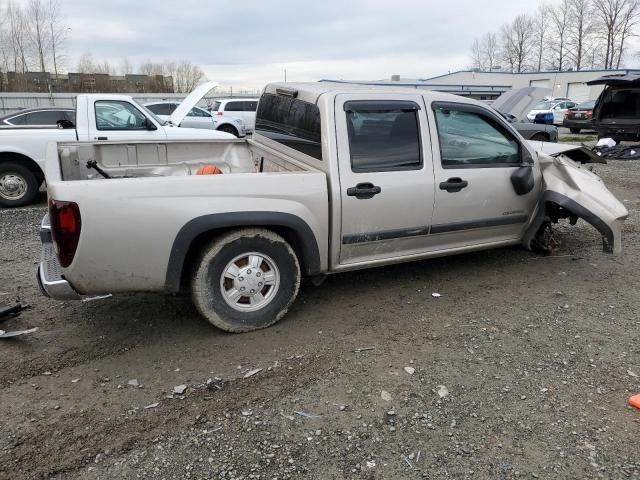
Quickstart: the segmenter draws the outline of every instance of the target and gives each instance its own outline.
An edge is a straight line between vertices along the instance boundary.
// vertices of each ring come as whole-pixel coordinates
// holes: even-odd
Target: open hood
[[[625,74],[612,74],[603,76],[591,81],[586,82],[587,85],[630,85],[635,84],[634,86],[640,85],[640,74],[636,73],[629,73]]]
[[[526,87],[510,90],[504,93],[490,105],[491,107],[501,113],[515,117],[516,121],[521,121],[526,118],[527,113],[531,111],[532,107],[546,96],[551,93],[550,89],[535,87]]]
[[[208,92],[219,85],[218,82],[213,81],[209,81],[197,87],[183,100],[169,117],[169,122],[176,126],[180,125],[184,118]]]

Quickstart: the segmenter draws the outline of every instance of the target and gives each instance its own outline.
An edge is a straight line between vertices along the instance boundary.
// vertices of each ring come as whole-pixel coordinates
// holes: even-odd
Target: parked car
[[[176,292],[186,285],[199,312],[215,326],[234,333],[267,327],[282,318],[297,295],[302,275],[321,281],[327,274],[509,245],[549,251],[550,223],[581,218],[601,232],[605,252],[620,253],[622,224],[629,213],[597,176],[568,157],[581,146],[526,141],[494,110],[475,100],[438,92],[390,87],[363,87],[322,83],[280,83],[268,85],[260,98],[254,138],[176,143],[171,149],[153,148],[154,143],[75,143],[51,144],[47,156],[46,175],[50,209],[42,224],[43,255],[37,276],[44,291],[54,298],[69,299],[96,294],[143,291]],[[107,178],[95,175],[86,165],[94,159]],[[208,164],[211,175],[200,175]]]
[[[558,136],[558,131],[556,127],[552,125],[537,124],[529,122],[526,115],[532,105],[537,103],[548,91],[548,89],[532,87],[526,87],[518,89],[513,89],[506,92],[493,102],[491,106],[497,111],[526,139],[531,140],[550,142],[557,142]]]
[[[610,137],[617,142],[625,140],[640,141],[640,74],[635,73],[617,74],[607,75],[586,83],[590,85],[605,85],[604,89],[596,101],[593,111],[592,119],[593,125],[597,132],[599,138]]]
[[[196,106],[191,109],[179,126],[190,128],[199,128],[215,130],[219,130],[233,135],[237,137],[245,137],[245,132],[244,123],[242,119],[230,116],[220,117],[214,117],[211,113],[204,109]],[[180,103],[176,102],[162,101],[164,102],[156,102],[146,103],[144,106],[162,120],[168,120],[173,112]]]
[[[235,137],[224,132],[199,129],[178,128],[184,117],[207,92],[216,86],[217,82],[209,82],[194,90],[175,110],[166,122],[158,118],[128,96],[112,94],[82,94],[77,96],[76,101],[75,121],[68,120],[60,121],[58,125],[34,126],[30,125],[14,126],[0,126],[0,207],[15,207],[29,204],[33,201],[44,178],[45,155],[47,145],[51,142],[80,141],[120,141],[151,140],[168,142],[177,140],[202,139],[227,139]]]
[[[548,122],[548,118],[552,118],[551,123],[555,125],[562,125],[565,113],[571,108],[575,107],[577,104],[571,101],[562,101],[558,102],[550,101],[541,101],[526,115],[530,122],[536,122],[536,117],[540,114],[546,114],[544,123]],[[551,113],[551,116],[547,115]]]
[[[581,103],[568,110],[563,121],[563,126],[570,129],[571,133],[578,134],[583,129],[589,129],[593,128],[592,123],[592,119],[593,109],[595,105],[595,100],[590,100]]]
[[[37,108],[25,109],[0,117],[0,126],[49,126],[53,127],[57,126],[59,121],[63,120],[75,123],[75,110],[72,108],[66,108],[47,107],[43,108]]]
[[[245,128],[248,132],[252,132],[254,129],[256,117],[256,113],[258,102],[258,98],[230,98],[226,99],[216,99],[211,106],[211,112],[218,116],[229,116],[241,118],[244,122]]]

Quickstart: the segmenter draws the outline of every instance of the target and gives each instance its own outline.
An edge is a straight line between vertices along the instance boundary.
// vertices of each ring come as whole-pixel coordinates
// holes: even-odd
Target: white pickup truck
[[[43,254],[37,277],[45,294],[58,299],[78,299],[85,295],[142,291],[175,292],[188,287],[199,311],[216,326],[232,333],[266,327],[280,319],[297,296],[301,275],[320,281],[326,274],[516,244],[539,250],[547,250],[551,224],[562,219],[584,219],[601,233],[605,252],[614,253],[621,251],[621,229],[628,212],[596,175],[570,158],[583,154],[578,147],[524,140],[497,112],[476,101],[440,93],[385,87],[355,87],[346,84],[269,84],[260,98],[254,137],[250,140],[171,142],[138,142],[66,143],[48,146],[46,172],[50,209],[42,224]],[[214,175],[200,175],[207,165]]]
[[[216,86],[217,82],[207,82],[193,91],[175,110],[168,120],[162,120],[128,96],[109,94],[82,94],[77,96],[76,105],[75,125],[67,120],[58,121],[58,127],[0,126],[0,207],[15,207],[29,204],[35,199],[39,187],[44,179],[44,168],[46,145],[51,142],[86,141],[121,141],[152,140],[157,141],[195,139],[231,139],[232,135],[220,131],[189,128],[178,128],[185,117],[207,92]]]

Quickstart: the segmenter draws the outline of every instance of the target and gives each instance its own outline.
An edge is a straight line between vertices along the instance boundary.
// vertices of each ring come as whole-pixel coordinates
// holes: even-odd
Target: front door
[[[138,108],[129,102],[122,100],[97,100],[94,104],[94,115],[89,117],[89,122],[91,133],[91,141],[107,140],[111,141],[146,140],[164,140],[166,136],[163,128],[158,125]],[[156,128],[152,130],[148,128],[149,123]]]
[[[421,96],[412,94],[398,95],[394,101],[385,100],[381,95],[371,94],[339,95],[336,100],[336,130],[343,133],[338,135],[338,150],[342,212],[340,264],[376,261],[423,252],[428,234],[434,199],[434,182],[427,120]]]
[[[517,241],[521,237],[538,199],[541,188],[541,175],[537,165],[531,166],[535,184],[532,191],[518,196],[511,182],[511,176],[522,164],[524,146],[513,132],[492,112],[480,106],[450,102],[433,102],[429,112],[432,121],[433,137],[439,139],[434,149],[438,154],[434,162],[435,182],[435,207],[431,229],[435,249],[449,249],[501,242]]]

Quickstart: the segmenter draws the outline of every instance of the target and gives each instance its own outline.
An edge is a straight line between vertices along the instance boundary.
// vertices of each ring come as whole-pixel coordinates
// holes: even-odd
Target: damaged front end
[[[551,247],[549,243],[552,239],[549,234],[551,225],[566,217],[573,226],[581,218],[598,230],[603,240],[603,251],[607,253],[620,254],[622,249],[621,240],[623,224],[628,215],[628,211],[606,187],[600,177],[580,166],[568,156],[575,148],[562,152],[558,152],[553,156],[538,152],[538,158],[545,188],[532,221],[523,238],[523,244],[527,249],[548,251]]]

